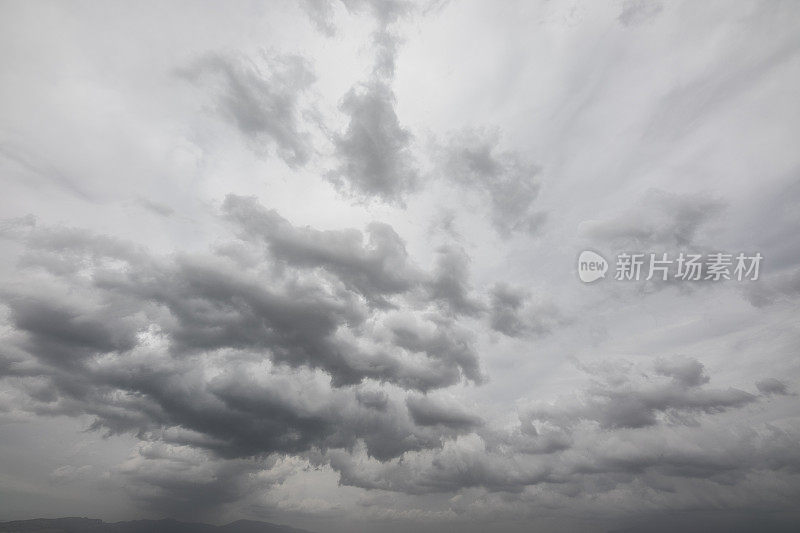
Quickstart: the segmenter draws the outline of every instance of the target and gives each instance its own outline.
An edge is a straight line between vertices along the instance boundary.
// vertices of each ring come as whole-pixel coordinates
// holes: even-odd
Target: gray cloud
[[[691,417],[701,414],[707,417],[722,417],[757,400],[755,396],[736,389],[711,389],[702,364],[688,357],[662,358],[656,365],[656,376],[642,375],[625,365],[605,365],[591,370],[603,370],[602,381],[592,381],[581,393],[585,399],[577,403],[567,396],[550,403],[519,410],[519,424],[513,428],[483,425],[463,407],[420,397],[410,397],[406,402],[417,424],[434,426],[451,424],[453,428],[474,428],[476,433],[438,449],[407,457],[403,462],[379,463],[331,452],[331,463],[340,474],[342,484],[416,494],[445,492],[477,486],[488,491],[522,494],[527,487],[544,487],[566,496],[565,505],[575,505],[582,497],[601,498],[608,491],[646,486],[650,490],[672,495],[672,484],[700,480],[727,485],[732,478],[744,478],[748,473],[800,465],[798,453],[788,448],[789,435],[773,427],[754,443],[751,436],[718,435],[720,449],[701,444],[708,433]],[[681,446],[663,440],[675,432],[690,440]]]
[[[654,366],[656,373],[673,379],[667,382],[659,380],[648,380],[640,383],[625,374],[615,376],[597,382],[577,396],[564,398],[563,402],[552,405],[544,405],[534,408],[530,413],[533,418],[542,420],[563,428],[569,428],[583,420],[597,422],[601,428],[640,428],[658,424],[660,420],[678,424],[694,423],[694,415],[718,413],[742,407],[757,400],[755,395],[734,388],[714,389],[705,387],[709,380],[700,362],[691,358],[659,359]]]
[[[697,387],[709,382],[711,380],[706,373],[703,365],[695,359],[687,357],[681,358],[660,358],[655,361],[654,370],[660,375],[672,377],[676,383],[685,387]]]
[[[555,305],[543,302],[537,303],[533,302],[531,295],[527,293],[520,287],[513,287],[500,281],[492,287],[490,294],[490,326],[493,330],[510,337],[522,337],[530,335],[544,335],[550,333],[554,327],[566,323],[566,319]]]
[[[586,365],[596,379],[575,395],[520,410],[518,426],[501,429],[459,403],[436,396],[398,395],[395,386],[414,388],[438,387],[464,377],[479,382],[482,378],[468,332],[458,329],[449,314],[431,322],[407,312],[375,311],[358,303],[356,286],[332,294],[308,276],[310,264],[335,274],[336,254],[314,251],[320,242],[337,242],[338,233],[321,240],[310,227],[301,231],[249,199],[232,197],[224,210],[244,236],[243,247],[263,242],[271,254],[247,269],[223,256],[201,255],[159,258],[126,243],[73,230],[29,229],[30,266],[50,272],[50,284],[65,282],[74,289],[94,293],[78,308],[56,292],[46,300],[12,294],[7,304],[16,333],[6,339],[5,350],[18,350],[29,369],[25,401],[16,404],[40,415],[88,415],[96,419],[92,427],[112,433],[132,432],[149,444],[121,469],[133,498],[154,510],[175,515],[193,514],[199,507],[211,514],[270,486],[285,473],[273,463],[283,453],[333,468],[345,485],[417,495],[475,490],[524,496],[530,487],[545,487],[557,494],[600,497],[611,487],[626,487],[639,483],[657,491],[688,479],[724,484],[753,472],[796,468],[800,461],[777,433],[755,444],[735,439],[717,454],[701,445],[686,449],[654,444],[652,433],[668,428],[695,430],[701,419],[720,417],[757,401],[756,396],[735,388],[714,389],[702,363],[686,356],[655,360],[652,373],[636,373],[631,365]],[[383,347],[385,356],[339,340],[333,332],[344,326],[363,342]],[[74,366],[60,364],[43,349],[55,342],[73,350]],[[517,289],[494,287],[504,304],[516,310],[527,300]],[[766,379],[757,386],[762,394],[781,394],[785,389]],[[341,256],[366,257],[364,246],[352,246]],[[361,331],[370,320],[381,323],[383,333]],[[73,267],[52,269],[48,254]],[[281,244],[272,249],[275,227],[280,227]],[[320,370],[331,377],[332,386],[316,378]],[[623,454],[613,439],[630,440]],[[282,275],[269,270],[283,257]]]
[[[320,269],[330,274],[343,283],[346,288],[361,295],[373,306],[384,308],[396,307],[393,301],[397,297],[413,293],[425,303],[435,302],[450,316],[468,315],[474,316],[484,312],[484,305],[472,295],[469,283],[469,258],[463,249],[451,245],[438,248],[435,268],[429,273],[422,271],[410,259],[403,241],[391,226],[376,222],[369,224],[365,234],[357,230],[339,230],[321,231],[310,228],[295,227],[273,210],[266,209],[254,199],[229,195],[223,205],[223,211],[228,219],[235,224],[241,236],[249,241],[267,244],[271,257],[283,264],[302,269]]]
[[[696,249],[706,244],[697,241],[701,229],[721,212],[724,206],[721,201],[702,194],[692,195],[681,195],[659,190],[650,190],[636,203],[636,207],[632,208],[621,214],[606,219],[585,221],[580,226],[581,233],[588,238],[613,245],[620,249],[627,247],[644,250],[654,246],[664,246],[673,249]]]
[[[367,228],[368,240],[364,243],[364,235],[358,230],[326,231],[294,227],[273,210],[267,210],[254,199],[228,195],[222,209],[227,217],[236,224],[245,238],[265,242],[274,256],[289,265],[300,268],[322,268],[336,276],[350,289],[358,292],[370,301],[377,304],[388,305],[386,297],[408,291],[421,280],[421,274],[411,265],[404,243],[393,229],[385,224],[373,223]]]
[[[626,0],[623,4],[623,8],[618,18],[619,22],[625,26],[637,26],[652,21],[662,11],[663,7],[660,2],[653,0]]]
[[[788,395],[789,393],[788,388],[786,383],[776,378],[766,378],[757,382],[756,383],[756,387],[761,394],[769,396],[776,395]]]
[[[373,226],[372,247],[364,248],[357,232],[323,234],[309,228],[299,230],[249,199],[229,197],[225,212],[257,247],[261,237],[274,253],[247,269],[225,256],[196,254],[162,258],[122,241],[72,229],[29,228],[21,233],[29,250],[25,265],[43,276],[36,289],[4,289],[10,329],[2,355],[3,374],[30,380],[22,384],[27,411],[50,415],[91,415],[95,420],[92,427],[113,433],[134,432],[143,439],[165,439],[158,432],[175,427],[190,433],[170,440],[175,445],[203,448],[227,458],[306,452],[312,449],[350,448],[363,441],[370,456],[384,461],[408,451],[439,447],[458,422],[454,417],[433,425],[422,415],[420,423],[378,386],[386,383],[421,391],[452,385],[464,378],[480,383],[483,378],[471,337],[445,316],[435,320],[408,312],[372,311],[360,301],[360,293],[409,290],[391,283],[391,268],[383,269],[384,262],[408,263],[402,243],[389,226]],[[343,287],[333,287],[306,267],[321,267],[343,278]],[[330,378],[330,386],[314,381],[317,370]],[[365,389],[348,387],[366,381],[374,383]],[[202,368],[218,368],[209,379]],[[58,289],[68,285],[69,294]]]
[[[452,405],[431,398],[411,396],[406,400],[406,404],[415,423],[421,426],[435,426],[439,425],[458,430],[470,430],[480,426],[482,422],[480,418],[457,405]]]
[[[363,462],[354,457],[334,452],[330,458],[331,464],[340,474],[340,480],[342,484],[371,489],[378,489],[414,495],[451,492],[467,488],[479,487],[492,491],[518,492],[526,486],[539,484],[547,480],[550,470],[542,465],[525,465],[510,458],[451,447],[443,450],[434,456],[414,457],[399,463],[389,463]]]
[[[386,44],[383,38],[390,36],[388,27],[415,9],[415,3],[404,0],[340,0],[350,14],[359,14],[366,13],[375,20],[377,28],[373,35],[373,39],[376,44]],[[334,21],[334,6],[337,2],[333,0],[303,0],[302,5],[305,12],[317,29],[326,36],[331,37],[337,33]],[[396,50],[393,44],[388,52],[381,50],[377,53],[378,59],[375,64],[380,64],[380,58],[390,51],[393,57]],[[394,73],[392,68],[388,73]]]
[[[136,321],[125,317],[114,317],[114,310],[108,308],[87,306],[80,307],[53,301],[52,296],[5,294],[6,304],[10,311],[10,322],[18,332],[24,332],[26,340],[22,342],[25,349],[52,364],[68,366],[78,363],[80,359],[100,353],[115,352],[122,352],[132,349],[136,344]]]
[[[376,197],[388,202],[401,203],[405,195],[416,188],[418,183],[418,174],[410,148],[412,134],[401,126],[394,108],[395,97],[388,83],[376,79],[351,89],[342,99],[339,109],[348,116],[348,125],[344,132],[334,137],[336,155],[340,162],[340,166],[326,176],[339,189],[349,194]]]
[[[413,3],[406,0],[342,0],[349,12],[356,13],[367,11],[376,20],[377,28],[372,36],[375,53],[373,73],[376,78],[390,79],[394,77],[396,57],[400,43],[400,37],[391,30],[391,26],[400,19],[413,11],[416,7]]]
[[[211,91],[219,113],[236,126],[244,136],[251,140],[251,144],[256,151],[264,153],[271,144],[275,147],[278,156],[291,167],[304,165],[311,156],[307,134],[301,128],[301,113],[299,97],[311,84],[315,78],[310,65],[301,56],[281,56],[271,57],[264,55],[257,61],[241,56],[233,56],[218,54],[209,54],[178,72],[183,78]]]
[[[434,361],[440,360],[443,367],[448,370],[448,374],[452,374],[455,364],[461,370],[466,378],[476,384],[484,383],[486,379],[480,368],[479,361],[472,342],[474,337],[466,329],[455,327],[449,320],[437,320],[436,326],[432,328],[427,324],[416,321],[396,320],[389,325],[396,345],[412,352],[425,354]],[[424,389],[436,387],[428,386],[416,388]]]
[[[523,323],[519,313],[524,303],[525,295],[503,283],[499,283],[493,287],[491,295],[491,326],[494,330],[502,333],[508,336],[515,337],[523,335],[528,327]]]
[[[469,315],[474,316],[484,312],[483,304],[470,295],[470,289],[468,281],[469,275],[469,258],[463,249],[453,246],[442,246],[437,251],[438,253],[436,267],[427,286],[429,297],[442,303],[452,315]]]
[[[219,523],[255,517],[321,531],[541,531],[653,529],[794,531],[800,518],[800,456],[797,393],[798,206],[797,3],[752,3],[731,9],[712,4],[626,1],[603,4],[555,0],[510,8],[476,2],[354,0],[308,1],[296,6],[277,4],[138,4],[5,2],[0,9],[4,105],[0,111],[0,171],[4,185],[0,233],[0,519],[35,515],[176,516]],[[759,281],[692,284],[664,283],[579,283],[573,272],[577,249],[599,251],[763,253]]]
[[[383,412],[387,407],[388,403],[388,396],[383,390],[370,390],[358,390],[356,393],[356,398],[360,404]]]
[[[535,233],[544,222],[545,214],[534,210],[534,201],[538,194],[540,186],[537,177],[540,171],[538,167],[525,161],[518,153],[510,151],[502,151],[498,148],[499,136],[475,131],[468,131],[452,137],[441,150],[441,171],[446,178],[469,190],[474,190],[483,195],[488,201],[492,223],[496,230],[503,236],[507,236],[514,232]]]
[[[341,0],[350,12],[368,11],[373,16],[380,27],[384,27],[395,22],[402,16],[407,14],[414,8],[414,4],[407,0]]]
[[[334,9],[332,0],[302,0],[301,4],[307,15],[314,25],[316,29],[328,37],[333,37],[336,33],[336,28],[333,19]]]
[[[744,288],[744,295],[751,304],[757,307],[764,307],[779,302],[784,302],[793,300],[798,295],[800,295],[800,269],[790,269],[759,280],[758,283],[754,283]]]
[[[393,27],[396,22],[416,9],[414,4],[403,0],[342,0],[347,11],[353,14],[367,13],[375,22],[376,28],[372,35],[374,54],[372,69],[368,80],[354,85],[341,99],[339,109],[347,118],[347,125],[344,131],[332,135],[338,166],[326,174],[326,178],[341,192],[353,197],[364,199],[376,198],[388,203],[403,205],[405,196],[419,187],[419,173],[411,149],[413,135],[401,125],[395,110],[395,97],[392,87],[396,61],[401,39]],[[330,26],[331,4],[325,4],[324,9],[314,5],[309,14],[315,22],[325,11],[328,22],[322,23],[323,28]]]
[[[270,461],[254,460],[213,461],[205,454],[185,448],[174,447],[160,443],[148,443],[138,447],[135,454],[119,467],[115,474],[123,476],[126,481],[126,490],[132,498],[158,513],[164,513],[173,517],[189,517],[195,520],[212,518],[223,506],[244,498],[253,491],[269,485],[263,481],[247,474],[269,466]]]
[[[139,198],[137,202],[140,206],[149,211],[160,216],[167,217],[171,216],[176,212],[172,208],[167,205],[144,198]]]

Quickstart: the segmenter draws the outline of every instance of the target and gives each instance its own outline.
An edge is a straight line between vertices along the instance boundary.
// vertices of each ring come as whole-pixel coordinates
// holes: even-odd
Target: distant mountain
[[[309,532],[287,526],[255,521],[241,520],[221,526],[198,523],[182,522],[171,519],[155,520],[139,520],[111,523],[107,523],[97,519],[70,517],[53,519],[36,519],[6,522],[0,522],[0,532],[5,533],[309,533]]]

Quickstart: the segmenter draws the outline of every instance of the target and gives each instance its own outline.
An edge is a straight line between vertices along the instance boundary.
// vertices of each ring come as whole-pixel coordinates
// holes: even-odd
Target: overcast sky
[[[77,515],[113,520],[170,517],[219,523],[244,518],[286,523],[324,533],[434,531],[604,531],[629,528],[798,530],[800,491],[800,3],[792,1],[428,1],[379,0],[57,2],[0,0],[0,520]],[[762,254],[759,279],[614,281],[615,258],[620,252]],[[577,255],[588,248],[610,262],[607,278],[583,284],[577,274]]]

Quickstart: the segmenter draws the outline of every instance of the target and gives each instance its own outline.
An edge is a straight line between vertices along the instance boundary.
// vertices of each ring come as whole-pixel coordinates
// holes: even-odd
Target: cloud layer
[[[214,4],[34,3],[11,0],[0,5],[0,53],[6,74],[0,87],[0,209],[0,519],[79,514],[113,520],[165,516],[221,523],[249,517],[332,533],[430,531],[795,531],[800,523],[800,432],[797,304],[800,297],[797,228],[798,47],[795,4],[741,2],[727,10],[712,4],[639,2],[483,2],[316,0],[292,4]],[[603,279],[584,285],[576,274],[576,258],[587,249],[611,259],[617,253],[762,253],[760,279],[694,283]]]

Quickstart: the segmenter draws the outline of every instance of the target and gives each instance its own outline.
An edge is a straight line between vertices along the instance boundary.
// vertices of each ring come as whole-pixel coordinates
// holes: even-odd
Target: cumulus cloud
[[[406,292],[415,278],[396,278],[395,266],[409,265],[400,238],[387,226],[373,227],[370,244],[365,246],[355,231],[326,234],[310,228],[299,229],[248,199],[229,197],[224,210],[252,246],[264,245],[270,253],[248,269],[223,254],[200,254],[159,257],[126,242],[81,231],[41,227],[28,230],[25,242],[29,252],[25,263],[39,282],[26,288],[5,288],[4,301],[10,325],[3,352],[3,374],[23,379],[18,408],[42,414],[89,415],[95,420],[91,427],[113,433],[134,432],[146,440],[165,440],[164,430],[171,430],[171,444],[207,450],[227,459],[352,447],[361,441],[369,455],[383,461],[410,451],[437,447],[456,429],[469,429],[474,420],[411,400],[408,409],[398,392],[404,389],[426,391],[454,384],[465,378],[480,383],[483,379],[472,338],[450,318],[372,308],[361,297]],[[219,478],[207,489],[235,497],[240,489],[218,487]],[[161,486],[157,478],[138,481]],[[317,269],[325,270],[331,277],[319,277]],[[366,389],[349,387],[364,382]]]
[[[436,395],[402,394],[403,389],[425,391],[452,385],[464,378],[480,384],[484,379],[471,335],[453,321],[468,289],[461,269],[441,267],[427,274],[413,265],[399,237],[383,225],[369,242],[357,230],[323,231],[295,226],[250,198],[229,196],[222,211],[243,240],[239,244],[260,251],[260,259],[247,266],[221,253],[159,257],[126,242],[77,230],[25,226],[21,233],[29,250],[25,264],[39,273],[41,291],[8,291],[6,302],[13,333],[7,337],[4,356],[10,368],[28,368],[13,375],[26,379],[24,409],[41,414],[91,415],[96,429],[135,433],[146,442],[159,443],[202,457],[190,461],[156,458],[125,470],[137,499],[179,514],[192,509],[190,486],[203,488],[209,510],[243,498],[254,472],[268,472],[273,468],[248,458],[292,454],[331,465],[344,484],[418,494],[475,488],[520,494],[531,486],[572,484],[576,476],[658,470],[680,476],[717,475],[734,467],[709,457],[646,454],[573,456],[587,433],[641,431],[662,427],[696,427],[702,417],[720,416],[758,401],[756,395],[734,388],[712,388],[703,364],[688,356],[656,359],[650,372],[636,373],[631,365],[586,366],[597,379],[575,394],[520,409],[518,426],[501,430],[455,400]],[[513,336],[537,331],[523,313],[530,297],[518,289],[498,284],[492,289],[491,315],[495,329]],[[417,303],[426,294],[428,308],[446,313],[432,320],[404,305],[404,311],[368,304],[379,296]],[[783,383],[765,380],[757,385],[763,395],[786,393]],[[430,289],[446,272],[454,276],[446,296]],[[61,285],[86,294],[78,301],[53,290]],[[42,394],[42,379],[52,394]]]
[[[798,182],[796,70],[798,3],[748,5],[745,10],[624,0],[611,4],[549,1],[511,10],[490,3],[384,0],[307,0],[298,6],[200,3],[195,6],[92,3],[76,10],[61,3],[6,2],[0,20],[4,102],[0,114],[0,173],[4,178],[0,249],[0,517],[20,514],[169,515],[220,523],[245,517],[299,525],[314,530],[601,530],[797,530],[800,489],[800,429],[797,416]],[[573,272],[579,249],[606,251],[763,253],[760,280],[702,284],[709,290],[659,291],[668,284],[579,283]]]
[[[460,406],[443,403],[441,399],[410,397],[406,402],[417,424],[431,426],[448,425],[455,429],[472,431],[446,443],[443,447],[405,456],[402,462],[381,462],[333,451],[330,455],[331,464],[340,474],[342,483],[367,488],[418,494],[445,492],[477,486],[487,491],[535,495],[543,492],[527,492],[530,487],[546,487],[567,498],[573,505],[585,498],[602,498],[611,491],[642,486],[669,496],[675,483],[711,480],[724,486],[733,478],[774,468],[776,460],[783,464],[795,464],[800,456],[786,448],[788,434],[772,427],[760,436],[727,434],[727,428],[711,423],[701,429],[695,417],[721,418],[758,400],[756,396],[737,389],[713,389],[706,386],[710,380],[701,363],[690,357],[661,358],[655,365],[655,374],[644,373],[634,365],[607,364],[586,366],[596,377],[576,396],[565,396],[545,404],[522,407],[518,412],[518,424],[512,427],[484,423]],[[718,449],[703,444],[707,438],[717,439]]]
[[[386,297],[408,291],[423,278],[410,262],[404,243],[390,225],[374,222],[367,227],[368,240],[364,243],[364,236],[359,230],[321,231],[310,228],[296,228],[273,210],[267,210],[254,199],[228,195],[222,209],[230,220],[236,224],[245,238],[266,243],[272,254],[279,260],[296,268],[321,268],[338,277],[350,289],[358,292],[371,302],[387,305]]]

